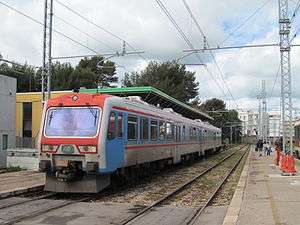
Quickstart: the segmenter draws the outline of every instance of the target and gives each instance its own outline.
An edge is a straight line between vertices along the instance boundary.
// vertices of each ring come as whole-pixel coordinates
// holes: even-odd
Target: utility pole
[[[42,80],[41,78],[42,105],[43,105],[45,101],[51,97],[51,76],[52,54],[52,29],[53,7],[53,0],[44,0],[44,23],[43,44],[43,59]],[[47,91],[47,96],[46,94]]]
[[[258,136],[260,140],[262,137],[262,114],[261,99],[261,94],[260,92],[257,96],[259,106],[258,111],[259,115],[258,116]]]
[[[292,157],[293,155],[292,135],[293,133],[292,104],[291,93],[291,75],[290,52],[290,40],[289,36],[291,27],[289,16],[288,4],[289,0],[278,0],[279,6],[279,24],[280,46],[280,54],[281,60],[280,58],[281,65],[280,63],[281,75],[281,102],[282,118],[283,140],[283,151],[287,155],[286,142],[289,141],[290,143],[290,152]]]
[[[262,80],[261,90],[259,94],[258,93],[257,98],[259,102],[259,119],[258,124],[259,138],[263,140],[266,140],[267,138],[268,120],[267,113],[266,94],[265,84],[265,80]]]
[[[267,137],[268,121],[267,114],[267,110],[266,95],[265,80],[262,80],[262,90],[261,94],[262,100],[262,136],[264,141],[266,141]]]

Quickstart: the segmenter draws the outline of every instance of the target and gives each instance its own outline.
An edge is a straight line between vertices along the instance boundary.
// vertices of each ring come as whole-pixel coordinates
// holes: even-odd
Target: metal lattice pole
[[[288,7],[288,0],[278,0],[279,4],[279,23],[280,45],[281,67],[281,102],[282,118],[283,140],[283,151],[287,154],[286,144],[288,140],[290,143],[291,156],[293,152],[292,138],[293,128],[292,110],[291,89],[291,75],[290,52],[290,41],[289,37],[291,25],[290,23]]]
[[[52,57],[51,53],[52,45],[52,28],[53,6],[53,0],[45,0],[44,5],[44,23],[43,44],[43,65],[41,83],[42,101],[43,105],[45,101],[50,98],[51,88],[51,73]],[[47,91],[47,96],[46,94]]]
[[[258,118],[258,135],[259,139],[262,139],[262,114],[261,99],[261,94],[260,92],[257,96],[259,106],[258,113],[259,113]]]
[[[262,83],[261,100],[262,98],[262,137],[265,142],[267,139],[268,130],[267,132],[268,126],[267,109],[266,95],[265,80],[263,80]]]

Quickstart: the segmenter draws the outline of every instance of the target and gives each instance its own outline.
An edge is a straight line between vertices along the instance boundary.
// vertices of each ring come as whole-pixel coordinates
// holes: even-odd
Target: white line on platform
[[[296,175],[290,176],[284,176],[280,174],[269,174],[268,176],[271,178],[300,178],[300,176]]]

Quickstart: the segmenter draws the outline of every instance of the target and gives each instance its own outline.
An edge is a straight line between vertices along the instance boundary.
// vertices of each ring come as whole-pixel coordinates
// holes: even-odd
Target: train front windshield
[[[100,108],[92,107],[60,107],[56,108],[52,108],[48,109],[47,114],[45,128],[45,133],[44,131],[45,136],[74,137],[92,137],[97,134],[98,126],[100,119],[101,112]]]

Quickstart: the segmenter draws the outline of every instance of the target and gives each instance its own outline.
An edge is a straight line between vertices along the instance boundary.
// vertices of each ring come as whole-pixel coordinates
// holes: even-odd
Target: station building
[[[22,148],[35,148],[36,143],[40,127],[42,108],[42,97],[40,92],[32,92],[28,93],[17,93],[16,98],[16,126],[17,146]],[[193,119],[200,119],[203,121],[207,121],[214,120],[210,116],[178,100],[155,88],[148,86],[144,87],[138,87],[116,88],[94,89],[80,89],[79,92],[84,93],[95,93],[110,94],[122,97],[131,96],[139,96],[144,101],[150,104],[163,108],[172,108],[175,112],[179,113],[188,118]],[[74,91],[54,91],[50,93],[52,98],[60,96],[60,95],[73,92]]]
[[[15,134],[16,130],[15,126],[16,110],[16,80],[17,79],[1,75],[0,76],[0,168],[6,167],[6,151],[7,149],[15,146]]]

